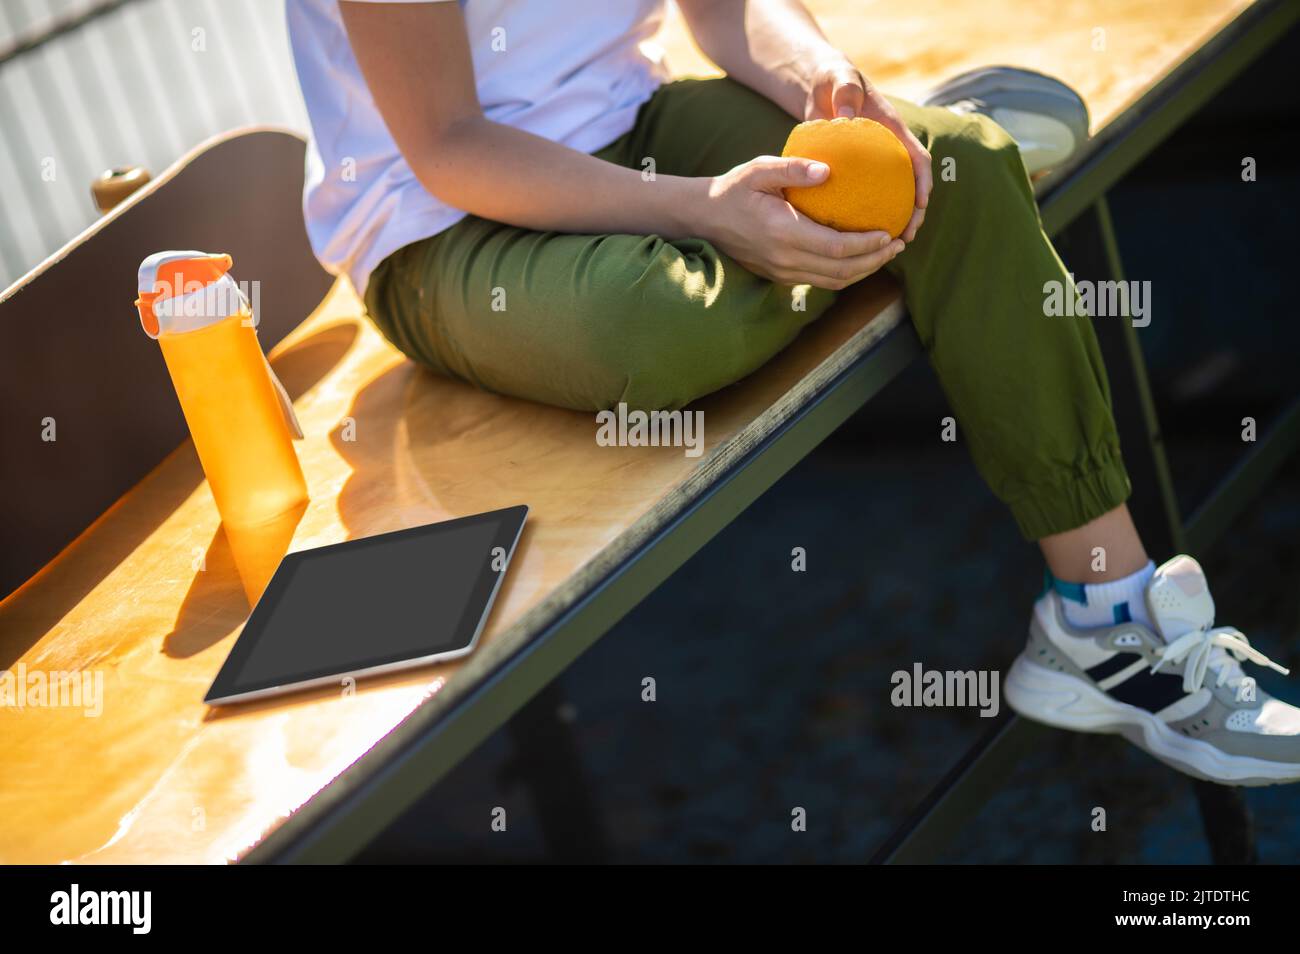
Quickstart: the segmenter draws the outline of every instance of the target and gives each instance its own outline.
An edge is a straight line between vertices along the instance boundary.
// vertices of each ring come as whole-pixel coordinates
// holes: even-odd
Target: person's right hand
[[[806,284],[837,291],[872,274],[903,250],[904,243],[882,231],[860,233],[841,232],[818,224],[795,210],[784,198],[783,188],[794,186],[811,186],[825,180],[830,171],[825,164],[797,157],[760,156],[710,180],[698,234],[756,274],[780,284]]]

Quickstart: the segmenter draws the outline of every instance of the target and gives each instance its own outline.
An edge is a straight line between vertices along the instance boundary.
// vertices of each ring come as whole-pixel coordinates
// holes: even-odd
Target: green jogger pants
[[[472,216],[436,236],[408,245],[385,259],[371,276],[364,300],[371,318],[397,349],[433,370],[493,391],[574,409],[676,408],[740,379],[767,362],[834,301],[835,292],[810,288],[801,311],[792,307],[791,289],[758,278],[703,239],[668,241],[653,235],[594,235],[531,231]],[[894,102],[903,119],[932,154],[936,179],[925,222],[914,241],[888,267],[904,284],[906,304],[979,471],[1030,540],[1077,527],[1122,504],[1129,492],[1099,349],[1089,319],[1044,316],[1044,283],[1070,279],[1041,227],[1035,201],[1013,139],[987,118]],[[731,79],[681,80],[663,86],[642,108],[633,129],[595,155],[638,170],[652,156],[658,173],[687,176],[716,175],[759,155],[779,155],[794,120],[776,105]]]

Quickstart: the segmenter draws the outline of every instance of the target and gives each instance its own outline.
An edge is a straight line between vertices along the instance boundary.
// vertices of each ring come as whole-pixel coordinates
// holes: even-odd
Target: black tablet
[[[474,648],[528,515],[526,505],[287,554],[276,571],[204,700],[213,705],[242,701],[422,665],[467,654]]]

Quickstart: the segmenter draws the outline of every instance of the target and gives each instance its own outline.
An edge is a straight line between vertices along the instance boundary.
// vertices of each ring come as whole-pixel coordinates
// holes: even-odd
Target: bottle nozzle
[[[206,314],[206,309],[199,309],[200,314],[190,315],[191,308],[180,308],[173,303],[187,295],[200,295],[215,286],[228,284],[235,287],[228,275],[233,260],[228,254],[213,254],[196,251],[167,251],[151,254],[141,263],[138,273],[138,297],[136,302],[143,330],[153,339],[165,331],[190,330],[227,314]],[[177,322],[180,317],[199,320]]]

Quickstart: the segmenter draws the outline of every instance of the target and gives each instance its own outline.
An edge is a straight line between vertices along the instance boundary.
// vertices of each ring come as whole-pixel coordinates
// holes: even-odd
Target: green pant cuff
[[[1036,540],[1080,527],[1114,509],[1127,500],[1131,492],[1131,483],[1117,451],[1111,459],[1095,470],[1084,474],[1067,474],[1059,481],[1034,490],[1029,494],[1011,503],[1010,508],[1020,530],[1026,540]]]

